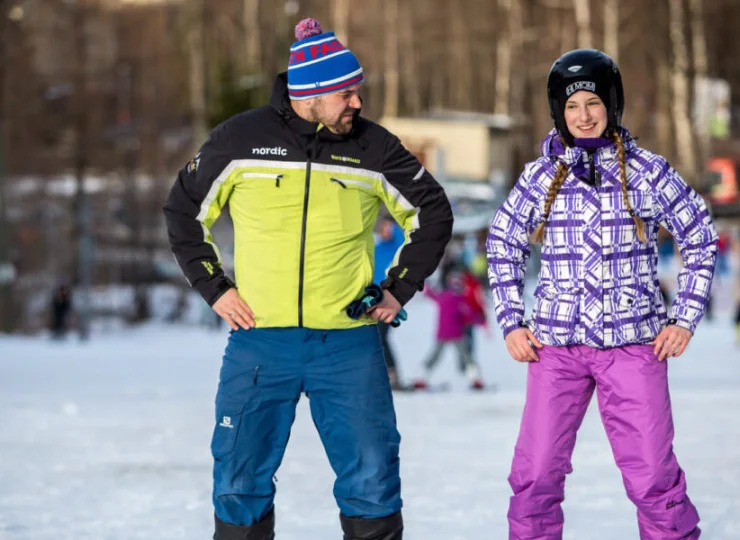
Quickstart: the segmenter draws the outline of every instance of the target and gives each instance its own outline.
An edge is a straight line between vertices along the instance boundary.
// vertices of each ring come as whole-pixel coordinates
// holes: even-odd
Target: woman
[[[715,266],[717,236],[703,201],[662,157],[639,147],[621,123],[624,100],[620,71],[610,57],[597,50],[574,50],[555,61],[548,78],[548,99],[555,126],[542,143],[543,156],[527,166],[511,193],[492,220],[487,243],[489,274],[497,318],[503,329],[508,350],[515,360],[528,363],[527,397],[509,481],[514,493],[508,513],[511,539],[558,539],[562,537],[564,487],[578,430],[595,388],[602,419],[629,497],[636,506],[641,539],[698,539],[698,513],[686,494],[685,478],[672,450],[673,432],[665,359],[682,354],[705,310]],[[668,315],[657,281],[657,230],[661,224],[675,237],[685,263],[674,303]],[[530,241],[542,244],[542,260],[532,319],[525,322],[522,293]]]

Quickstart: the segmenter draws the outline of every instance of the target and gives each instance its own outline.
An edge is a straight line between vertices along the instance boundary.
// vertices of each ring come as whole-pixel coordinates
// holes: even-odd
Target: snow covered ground
[[[210,438],[213,400],[226,331],[208,331],[197,327],[153,324],[141,328],[101,334],[85,345],[73,340],[61,344],[38,338],[0,338],[0,540],[62,540],[207,539],[212,533]],[[508,358],[498,330],[492,338],[479,333],[477,356],[487,380],[496,383],[499,392],[469,394],[456,370],[449,350],[434,380],[453,379],[453,392],[432,394],[397,394],[396,403],[402,437],[402,470],[407,538],[412,540],[507,539],[508,473],[524,398],[525,367]],[[685,357],[670,360],[677,454],[687,474],[690,495],[700,511],[705,539],[728,540],[740,538],[740,349],[735,348],[728,313],[718,321],[701,326]],[[593,403],[579,435],[574,461],[575,471],[567,481],[565,506],[567,539],[622,540],[638,538],[634,509],[627,499]],[[278,539],[323,540],[341,537],[332,491],[333,476],[302,399],[285,460],[278,474],[277,533]],[[408,380],[421,373],[422,357],[431,349],[436,307],[422,297],[409,304],[409,321],[392,335],[401,361],[402,376]]]

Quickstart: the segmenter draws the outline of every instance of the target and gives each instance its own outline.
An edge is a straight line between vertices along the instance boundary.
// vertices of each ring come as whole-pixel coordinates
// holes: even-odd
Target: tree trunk
[[[349,41],[350,37],[349,30],[349,14],[350,0],[332,0],[331,6],[332,20],[335,34],[341,43],[349,48]],[[395,8],[396,13],[399,11]]]
[[[557,15],[553,16],[553,19],[559,20],[560,36],[560,46],[559,53],[561,54],[571,50],[574,46],[578,48],[578,35],[577,31],[574,42],[574,33],[572,27],[572,12],[568,9],[561,9]]]
[[[694,74],[694,86],[708,84],[708,64],[706,38],[704,26],[703,0],[690,0],[689,8],[690,12]],[[695,120],[695,125],[697,133],[698,153],[699,162],[702,164],[707,160],[710,154],[710,135],[708,126],[709,118],[706,118],[705,114],[698,114]],[[692,101],[696,103],[696,94]]]
[[[471,63],[471,53],[469,45],[470,37],[464,16],[465,12],[463,0],[458,0],[449,4],[450,40],[448,58],[448,70],[445,76],[451,83],[452,94],[450,106],[459,109],[467,109],[471,108],[470,95],[473,86],[473,67]]]
[[[619,29],[620,25],[619,12],[619,8],[620,0],[604,0],[604,50],[618,65],[619,61]]]
[[[89,337],[90,307],[89,291],[91,283],[92,267],[91,211],[89,198],[84,185],[89,167],[90,151],[90,135],[88,93],[89,83],[87,75],[88,61],[88,42],[86,32],[89,20],[88,9],[85,4],[73,5],[74,51],[73,75],[74,87],[74,106],[72,114],[74,135],[73,168],[75,179],[74,214],[75,218],[74,239],[76,250],[74,261],[74,272],[76,292],[76,309],[80,338],[85,340]]]
[[[673,94],[671,87],[671,68],[667,62],[657,67],[657,89],[656,102],[657,106],[656,123],[655,127],[659,153],[666,156],[673,155],[673,149],[674,143],[671,125]]]
[[[385,87],[385,94],[383,115],[387,117],[398,117],[399,78],[398,23],[398,0],[385,0],[385,71],[384,75]]]
[[[525,62],[524,54],[525,50],[524,43],[524,32],[521,2],[518,0],[511,2],[508,14],[509,18],[508,24],[512,50],[511,55],[511,65],[524,66]],[[524,115],[525,91],[525,87],[527,76],[527,70],[519,68],[511,71],[510,79],[511,93],[509,105],[510,107],[510,113],[516,120],[522,120]]]
[[[199,148],[205,141],[208,135],[205,70],[204,39],[203,17],[204,13],[204,0],[188,0],[185,13],[186,43],[188,55],[191,120],[193,136],[193,144],[195,149]]]
[[[689,98],[688,53],[686,38],[684,34],[684,13],[682,0],[669,0],[669,6],[670,38],[674,60],[671,77],[673,93],[672,111],[673,115],[673,124],[676,140],[676,148],[680,170],[686,176],[688,181],[693,182],[697,173],[691,120],[688,112]]]
[[[579,48],[591,48],[593,44],[591,30],[591,18],[589,0],[573,0],[575,9],[577,29],[577,42]]]
[[[415,47],[415,42],[414,19],[412,15],[412,9],[409,2],[401,2],[399,9],[399,19],[406,22],[404,31],[398,33],[399,43],[400,50],[405,51],[400,56],[404,78],[404,95],[408,97],[408,106],[412,114],[416,115],[422,112],[421,93],[421,86],[417,68],[418,60],[418,53]]]
[[[11,231],[7,219],[6,194],[8,178],[7,159],[11,137],[10,123],[8,119],[10,111],[10,86],[9,82],[12,62],[11,49],[11,19],[4,14],[0,19],[0,274],[10,271],[10,253]],[[12,307],[12,293],[13,279],[4,280],[0,275],[0,332],[11,332],[20,321],[17,313]]]
[[[244,73],[253,73],[261,70],[261,41],[259,11],[259,0],[243,0],[243,27],[245,35],[244,66]],[[195,23],[198,19],[191,21]]]
[[[513,45],[512,41],[513,30],[511,22],[512,16],[512,0],[498,0],[499,12],[500,17],[506,21],[505,27],[500,30],[497,42],[496,55],[496,74],[495,85],[496,93],[495,98],[494,113],[499,114],[508,115],[510,111],[511,71],[511,66],[513,50]],[[513,2],[518,5],[518,0]]]

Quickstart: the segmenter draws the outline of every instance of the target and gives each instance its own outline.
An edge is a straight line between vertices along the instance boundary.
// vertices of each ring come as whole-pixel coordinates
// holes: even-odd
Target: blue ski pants
[[[334,495],[342,515],[370,519],[388,516],[401,510],[399,467],[399,447],[400,443],[388,374],[377,327],[373,325],[341,330],[315,330],[303,328],[270,328],[232,331],[224,354],[216,400],[216,417],[211,449],[214,460],[214,482],[213,499],[216,515],[224,522],[239,525],[251,525],[264,519],[273,510],[275,491],[274,476],[282,461],[301,392],[309,397],[311,414],[336,478],[334,485]]]

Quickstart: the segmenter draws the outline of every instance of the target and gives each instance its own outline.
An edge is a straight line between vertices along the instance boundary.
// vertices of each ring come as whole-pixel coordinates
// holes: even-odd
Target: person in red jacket
[[[470,356],[474,358],[474,329],[476,326],[484,328],[488,333],[488,327],[483,288],[479,279],[467,268],[464,268],[461,274],[463,289],[463,295],[467,304],[473,315],[469,320],[465,328],[466,343]]]

